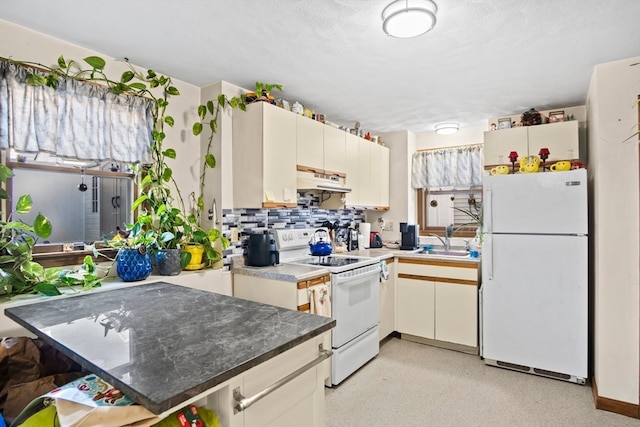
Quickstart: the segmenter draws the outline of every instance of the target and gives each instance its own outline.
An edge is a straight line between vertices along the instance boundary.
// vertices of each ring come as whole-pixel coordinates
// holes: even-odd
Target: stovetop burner
[[[296,262],[307,264],[321,266],[334,267],[340,267],[362,262],[362,258],[339,257],[326,256],[322,257],[316,257],[308,259],[301,260]]]

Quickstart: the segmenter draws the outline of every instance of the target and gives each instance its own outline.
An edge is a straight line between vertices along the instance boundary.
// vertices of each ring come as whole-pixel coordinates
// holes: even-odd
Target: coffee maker
[[[401,240],[401,244],[399,249],[404,250],[416,250],[419,246],[419,230],[417,225],[411,225],[407,223],[400,223]]]

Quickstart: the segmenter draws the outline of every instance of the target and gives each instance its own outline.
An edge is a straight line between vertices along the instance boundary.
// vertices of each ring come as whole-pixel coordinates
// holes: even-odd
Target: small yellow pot
[[[204,246],[200,244],[190,244],[184,246],[183,250],[191,254],[191,259],[189,263],[185,268],[185,270],[197,270],[201,269],[206,265],[202,261],[203,256],[204,252]]]

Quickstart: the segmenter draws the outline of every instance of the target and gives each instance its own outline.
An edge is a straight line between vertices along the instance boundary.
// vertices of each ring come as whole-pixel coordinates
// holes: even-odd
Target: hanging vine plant
[[[135,171],[144,175],[140,183],[140,194],[132,205],[132,211],[140,210],[135,223],[125,225],[129,229],[144,229],[146,238],[143,244],[150,250],[180,248],[185,242],[197,240],[199,236],[206,235],[206,255],[210,265],[222,256],[212,245],[218,238],[225,250],[229,242],[217,229],[205,230],[199,225],[200,214],[204,207],[203,196],[207,170],[216,167],[216,160],[212,152],[214,137],[217,132],[219,114],[226,108],[246,110],[246,95],[230,98],[223,94],[198,106],[198,120],[192,126],[192,135],[199,136],[207,127],[210,133],[199,179],[199,190],[195,212],[188,212],[181,192],[173,176],[173,171],[168,162],[177,158],[177,152],[172,148],[165,148],[164,143],[166,139],[165,126],[174,127],[176,121],[167,111],[172,97],[180,96],[180,92],[170,77],[158,74],[150,69],[143,73],[134,68],[125,57],[128,70],[122,73],[119,80],[111,80],[105,72],[106,61],[98,56],[90,56],[83,59],[84,65],[73,60],[67,60],[62,55],[57,58],[57,66],[50,67],[37,62],[5,60],[22,67],[27,71],[26,84],[33,86],[47,86],[56,89],[62,80],[70,79],[102,86],[115,94],[146,97],[152,101],[153,126],[150,145],[151,163],[147,165],[134,165]],[[3,283],[8,275],[15,279],[15,272],[7,273],[2,269]],[[24,286],[19,293],[28,293],[38,290]],[[133,242],[123,241],[115,246],[126,246]],[[182,262],[183,266],[188,262],[189,255],[185,255]],[[2,235],[2,245],[6,244],[6,236]],[[31,257],[32,246],[28,251]]]

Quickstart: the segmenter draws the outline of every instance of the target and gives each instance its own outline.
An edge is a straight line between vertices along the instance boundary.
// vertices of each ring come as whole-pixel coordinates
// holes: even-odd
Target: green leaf
[[[216,160],[213,154],[209,153],[207,153],[205,157],[205,161],[206,165],[210,168],[215,168],[216,166]]]
[[[161,236],[161,241],[164,243],[170,241],[175,238],[175,235],[173,233],[166,231],[168,232],[163,232]]]
[[[207,105],[207,110],[208,110],[210,114],[214,114],[214,106],[213,101],[209,100],[206,105]]]
[[[165,182],[169,182],[171,178],[172,174],[172,170],[169,168],[167,168],[163,171],[162,178]]]
[[[189,263],[191,259],[191,253],[186,251],[182,251],[180,255],[181,265],[182,268],[184,269]]]
[[[144,201],[148,200],[148,196],[146,194],[142,194],[141,196],[137,198],[132,206],[131,211],[135,211]]]
[[[90,56],[85,58],[84,57],[84,61],[92,67],[97,70],[101,70],[105,68],[106,63],[104,59],[100,57],[96,56]]]
[[[176,158],[176,150],[171,148],[169,148],[162,153],[164,156],[169,158],[174,159]]]
[[[178,89],[172,86],[168,86],[170,87],[167,87],[166,92],[170,95],[175,96],[180,95],[180,93]]]
[[[201,134],[203,128],[202,123],[198,122],[197,122],[193,124],[193,126],[192,131],[195,136],[197,136]]]
[[[11,169],[5,165],[0,164],[0,181],[5,182],[8,180],[6,179],[13,177],[14,175]]]
[[[29,73],[26,79],[26,81],[27,85],[32,86],[41,86],[46,85],[47,81],[45,77],[38,74],[33,73]]]
[[[217,133],[217,121],[213,119],[209,121],[209,123],[212,133]]]
[[[148,88],[147,87],[144,83],[138,82],[134,82],[129,85],[130,88],[135,89],[140,91],[144,91]]]
[[[220,107],[224,108],[226,99],[224,95],[225,94],[219,94],[218,97],[218,103]]]
[[[200,196],[199,198],[198,196],[197,205],[199,210],[202,211],[204,208],[204,201],[202,196]]]
[[[149,69],[147,72],[147,79],[152,79],[156,77],[157,75],[154,70]]]
[[[129,70],[127,71],[126,71],[122,74],[121,81],[122,83],[126,83],[133,79],[135,75],[133,71]]]
[[[43,266],[36,262],[32,261],[28,261],[22,265],[22,272],[28,277],[35,279],[40,279],[44,277],[45,270]]]
[[[46,238],[50,236],[52,231],[52,226],[50,220],[46,217],[40,213],[36,217],[33,225],[36,235],[42,238]]]
[[[152,182],[152,176],[149,174],[147,174],[142,180],[140,185],[144,187]]]
[[[57,62],[59,66],[59,67],[64,69],[67,68],[66,62],[63,56],[61,54],[58,58]]]
[[[54,296],[61,295],[61,293],[57,287],[55,285],[47,283],[38,283],[33,289],[47,296]]]
[[[5,189],[1,188],[0,189],[0,199],[10,200],[10,196],[9,194]]]
[[[24,214],[28,213],[31,209],[32,205],[32,200],[30,196],[31,195],[26,194],[19,197],[18,201],[16,205],[15,211],[20,214]]]
[[[207,111],[206,106],[204,105],[200,105],[198,108],[197,112],[199,117],[202,119],[204,119],[206,115]]]
[[[171,127],[173,127],[175,122],[174,121],[173,117],[169,116],[167,116],[164,118],[164,122]]]

